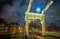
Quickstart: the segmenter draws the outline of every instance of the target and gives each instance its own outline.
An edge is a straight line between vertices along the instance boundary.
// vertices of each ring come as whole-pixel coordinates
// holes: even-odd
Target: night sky
[[[14,22],[19,23],[22,27],[25,21],[24,18],[25,20],[25,13],[27,9],[29,1],[30,0],[0,0],[0,18],[2,18],[7,22]],[[45,12],[45,22],[48,23],[55,23],[59,25],[60,23],[60,0],[52,0],[54,2],[52,6]],[[47,4],[47,2],[48,4],[51,0],[34,0],[31,8],[30,12],[32,12],[36,13],[36,6],[39,6],[41,10],[42,11]]]

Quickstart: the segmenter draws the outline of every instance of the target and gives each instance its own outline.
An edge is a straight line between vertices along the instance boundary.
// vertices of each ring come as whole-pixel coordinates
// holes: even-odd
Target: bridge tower
[[[42,28],[42,32],[41,30],[42,34],[42,36],[44,36],[46,28],[45,27],[45,23],[44,16],[44,12],[48,10],[47,9],[53,4],[53,1],[50,1],[42,11],[41,14],[40,14],[29,12],[30,11],[33,0],[30,0],[27,10],[25,13],[25,30],[27,37],[29,34],[29,25],[27,25],[31,22],[29,21],[34,21],[38,19],[40,19]],[[44,39],[43,37],[42,39]]]

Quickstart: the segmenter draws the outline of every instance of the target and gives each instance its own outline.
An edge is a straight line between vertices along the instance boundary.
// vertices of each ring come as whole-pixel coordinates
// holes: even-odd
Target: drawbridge
[[[28,37],[29,35],[29,23],[32,21],[34,21],[38,19],[41,21],[42,30],[41,33],[42,31],[42,36],[44,36],[46,32],[45,24],[44,15],[44,14],[47,10],[53,3],[53,1],[50,1],[42,11],[41,14],[40,14],[29,12],[31,8],[33,0],[30,0],[27,10],[25,13],[25,33]],[[45,39],[42,37],[40,37],[40,39]]]

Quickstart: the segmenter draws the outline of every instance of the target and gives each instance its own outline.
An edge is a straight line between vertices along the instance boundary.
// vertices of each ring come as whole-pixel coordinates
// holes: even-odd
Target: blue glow
[[[36,13],[39,14],[40,14],[42,10],[42,6],[38,4],[36,4]]]
[[[39,13],[41,12],[41,10],[38,6],[38,8],[36,8],[36,12]]]

